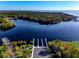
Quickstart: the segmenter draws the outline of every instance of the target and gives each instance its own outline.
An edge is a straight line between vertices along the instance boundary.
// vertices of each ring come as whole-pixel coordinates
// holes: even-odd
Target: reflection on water
[[[10,30],[6,31],[0,31],[0,38],[5,37],[7,37],[11,40],[31,40],[33,38],[47,38],[48,40],[59,39],[69,41],[79,40],[79,22],[69,21],[71,22],[63,22],[56,24],[42,25],[41,25],[38,23],[28,21],[20,20],[15,21],[17,20],[13,21],[15,20],[12,21],[16,22],[16,27]]]

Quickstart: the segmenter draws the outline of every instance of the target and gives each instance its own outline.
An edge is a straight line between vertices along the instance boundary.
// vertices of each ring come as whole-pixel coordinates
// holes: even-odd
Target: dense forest
[[[11,42],[13,47],[14,47],[14,52],[13,53],[15,54],[17,58],[30,58],[32,53],[32,42],[29,42],[29,43],[25,41],[13,41],[15,42]],[[4,45],[0,46],[0,58],[11,58],[12,56],[11,57],[12,53],[8,50],[8,46],[7,46],[3,44]]]
[[[49,41],[49,49],[51,56],[51,57],[56,58],[79,58],[79,42],[67,42],[59,40],[55,40],[53,41]]]
[[[76,16],[68,14],[61,12],[39,12],[25,11],[4,11],[0,12],[0,18],[9,17],[11,19],[15,19],[16,20],[18,19],[21,20],[19,19],[26,20],[37,22],[44,24],[49,24],[58,23],[62,21],[67,21],[76,20]]]
[[[4,30],[3,31],[7,30],[16,26],[16,24],[15,23],[10,21],[10,19],[6,18],[0,18],[0,30]]]

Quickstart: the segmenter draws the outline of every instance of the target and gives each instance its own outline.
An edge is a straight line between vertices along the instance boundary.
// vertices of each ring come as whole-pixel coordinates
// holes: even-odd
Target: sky
[[[0,1],[0,10],[79,10],[79,1]]]

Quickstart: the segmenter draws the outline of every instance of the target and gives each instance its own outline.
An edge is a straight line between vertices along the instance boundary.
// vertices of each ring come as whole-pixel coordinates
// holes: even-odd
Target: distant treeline
[[[26,20],[37,22],[44,24],[58,23],[62,21],[67,21],[76,20],[76,16],[68,14],[61,12],[39,12],[25,11],[2,11],[1,13],[0,11],[0,16],[1,18],[8,17],[12,19],[15,19],[16,20],[18,19],[21,20],[19,19]]]

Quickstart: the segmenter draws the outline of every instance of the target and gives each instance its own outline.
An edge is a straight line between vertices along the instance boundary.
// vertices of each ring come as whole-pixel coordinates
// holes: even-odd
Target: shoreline
[[[1,18],[8,17],[8,18],[14,20],[12,19],[16,20],[19,19],[20,20],[21,19],[30,21],[37,22],[40,24],[54,24],[62,22],[60,21],[65,21],[63,22],[68,21],[72,21],[73,19],[76,20],[77,16],[72,15],[62,12],[51,12],[53,13],[49,12],[39,12],[25,11],[15,11],[11,12],[7,11],[5,12],[0,12],[1,13],[0,16]]]

